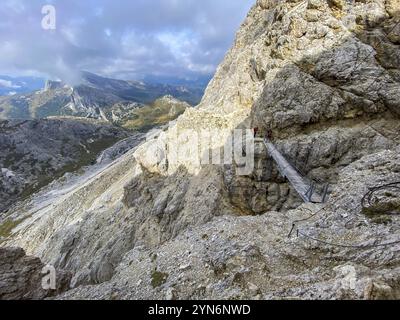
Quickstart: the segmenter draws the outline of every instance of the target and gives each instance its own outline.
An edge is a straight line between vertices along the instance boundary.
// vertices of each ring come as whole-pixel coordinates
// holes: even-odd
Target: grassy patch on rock
[[[137,130],[143,132],[147,131],[157,126],[163,125],[175,119],[179,116],[184,113],[186,109],[189,105],[175,103],[175,104],[169,102],[162,99],[158,99],[152,104],[144,107],[133,110],[129,118],[124,120],[120,125],[125,128],[131,130]]]
[[[154,271],[151,276],[151,284],[153,288],[156,288],[161,286],[166,283],[166,282],[168,278],[169,274],[157,271]]]
[[[25,218],[17,220],[8,219],[4,221],[4,222],[0,224],[0,244],[7,238],[11,235],[12,230],[18,226],[21,223],[29,217],[25,217]]]

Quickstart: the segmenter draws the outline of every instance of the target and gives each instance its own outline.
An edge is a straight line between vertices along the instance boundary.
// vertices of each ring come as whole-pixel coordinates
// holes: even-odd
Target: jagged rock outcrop
[[[360,203],[370,188],[399,181],[399,98],[398,1],[258,0],[237,35],[235,43],[218,70],[198,108],[186,110],[167,130],[149,135],[148,141],[124,156],[93,178],[54,202],[51,208],[32,210],[33,215],[15,229],[3,245],[18,245],[56,266],[72,271],[74,289],[60,298],[97,298],[101,299],[130,298],[249,298],[360,299],[399,298],[399,259],[397,193],[391,190],[374,199],[384,204],[375,215],[365,213]],[[240,167],[236,161],[222,165],[203,165],[200,160],[225,146],[237,128],[249,129],[258,126],[262,134],[272,128],[274,144],[310,177],[331,182],[334,186],[329,202],[324,206],[316,204],[301,205],[300,199],[280,175],[271,159],[260,150],[256,152],[255,170],[245,175],[239,175]],[[211,137],[200,135],[204,131],[212,132]]]
[[[56,270],[55,277],[55,289],[51,289],[44,288],[43,283],[47,285],[46,279],[42,280],[47,274],[47,270],[39,258],[31,257],[26,255],[23,249],[19,248],[0,248],[0,300],[39,300],[57,295],[69,289],[69,285],[71,277],[70,273],[64,271]]]
[[[267,23],[271,25],[270,31],[264,34],[267,45],[263,47],[263,54],[272,58],[259,63],[259,67],[266,71],[266,84],[252,111],[252,117],[257,125],[272,128],[278,143],[288,156],[303,164],[305,170],[313,176],[334,181],[336,177],[337,170],[348,165],[363,155],[393,147],[397,144],[399,99],[398,94],[400,89],[397,74],[399,59],[398,43],[392,37],[399,32],[397,25],[399,16],[393,16],[393,10],[386,10],[395,6],[394,2],[384,1],[349,2],[343,1],[295,1],[297,6],[291,8],[290,14],[284,14],[293,4],[281,3],[272,10]]]

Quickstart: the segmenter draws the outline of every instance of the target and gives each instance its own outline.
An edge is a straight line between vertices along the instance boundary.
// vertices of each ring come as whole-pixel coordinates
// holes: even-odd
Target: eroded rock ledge
[[[69,289],[69,285],[71,277],[70,273],[61,270],[56,271],[56,289],[45,290],[42,286],[42,279],[45,275],[41,273],[45,265],[44,265],[39,258],[26,255],[24,250],[20,248],[0,248],[0,300],[39,300],[50,297],[56,296]]]

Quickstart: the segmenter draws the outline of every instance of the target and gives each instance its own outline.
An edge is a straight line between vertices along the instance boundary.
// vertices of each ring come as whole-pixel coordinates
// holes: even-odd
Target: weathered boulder
[[[70,273],[63,271],[57,270],[55,276],[55,288],[51,289],[43,288],[42,282],[47,283],[43,279],[47,273],[44,265],[39,258],[26,255],[23,249],[19,248],[0,248],[0,300],[38,300],[57,295],[69,289],[69,285],[71,277]]]

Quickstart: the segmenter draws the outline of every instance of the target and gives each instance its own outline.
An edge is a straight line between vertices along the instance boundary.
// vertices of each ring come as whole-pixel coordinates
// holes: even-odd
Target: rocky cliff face
[[[176,126],[177,130],[193,129],[197,131],[218,129],[221,135],[211,143],[210,149],[223,147],[232,129],[246,127],[259,127],[262,134],[270,127],[277,146],[297,167],[311,178],[336,183],[339,170],[365,155],[394,147],[399,141],[399,61],[398,36],[400,29],[398,22],[398,1],[257,1],[239,31],[234,45],[227,55],[207,89],[198,111],[186,114],[180,118]],[[229,187],[234,203],[239,193],[239,202],[246,202],[247,211],[259,213],[272,209],[291,208],[299,204],[285,182],[281,180],[268,159],[264,163],[265,170],[262,179],[234,179]],[[198,156],[193,152],[184,165],[192,172],[199,171]],[[157,144],[168,150],[168,142],[158,140]],[[144,156],[143,165],[147,166],[148,162]],[[201,147],[201,157],[205,151]]]
[[[26,256],[24,250],[17,248],[0,248],[0,300],[39,300],[60,294],[69,289],[69,284],[71,277],[70,273],[59,270],[56,271],[55,276],[56,281],[54,289],[43,288],[42,279],[47,272],[43,263],[38,258]]]
[[[65,268],[74,274],[72,285],[76,288],[59,298],[98,298],[103,299],[128,298],[322,298],[387,299],[399,297],[399,209],[398,205],[399,155],[399,2],[379,0],[352,1],[330,0],[258,0],[237,35],[235,43],[216,73],[198,109],[189,109],[165,131],[156,133],[136,150],[125,155],[99,174],[53,203],[51,208],[32,209],[32,216],[15,228],[3,246],[19,246],[60,268]],[[234,129],[256,127],[263,133],[272,128],[274,142],[286,157],[292,159],[309,177],[331,182],[333,191],[327,204],[303,204],[262,149],[256,152],[256,171],[243,177],[236,162],[222,166],[202,165],[200,159],[211,151],[217,151],[228,142]],[[390,184],[371,197],[367,211],[362,200],[371,188]],[[212,138],[200,136],[203,130],[213,131]],[[175,161],[174,151],[185,155]],[[177,133],[185,133],[178,141],[174,138]]]

